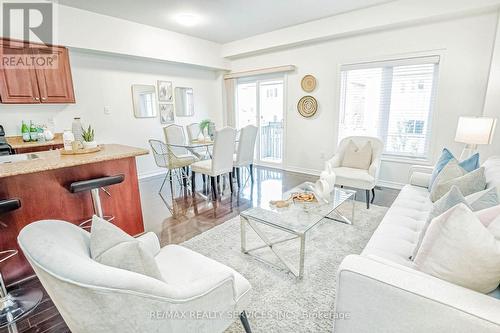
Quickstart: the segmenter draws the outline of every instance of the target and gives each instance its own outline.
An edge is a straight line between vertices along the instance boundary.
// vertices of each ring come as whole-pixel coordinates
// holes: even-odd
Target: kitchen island
[[[109,196],[101,191],[100,198],[104,214],[115,216],[113,223],[131,235],[138,235],[144,231],[135,157],[148,154],[148,150],[121,145],[111,144],[101,146],[101,151],[89,154],[73,155],[62,155],[59,150],[56,150],[9,156],[0,160],[0,199],[17,198],[21,200],[21,208],[11,212],[0,215],[0,251],[10,249],[19,249],[17,245],[17,235],[24,226],[37,220],[48,219],[64,220],[78,225],[93,215],[93,206],[90,192],[70,193],[69,186],[72,182],[116,175],[125,175],[124,182],[108,187]],[[33,275],[31,268],[20,251],[19,255],[9,260],[2,274],[8,283],[12,283]]]

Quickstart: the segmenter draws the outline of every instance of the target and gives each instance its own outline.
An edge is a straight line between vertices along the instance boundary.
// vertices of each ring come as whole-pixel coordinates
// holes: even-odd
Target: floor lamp
[[[477,145],[491,144],[494,134],[497,120],[496,118],[480,117],[467,117],[461,116],[459,119],[456,134],[455,141],[466,144],[459,159],[461,160],[465,160],[474,154],[477,150]]]

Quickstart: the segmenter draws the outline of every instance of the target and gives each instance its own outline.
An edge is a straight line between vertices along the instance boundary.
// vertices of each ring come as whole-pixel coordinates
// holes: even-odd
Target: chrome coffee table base
[[[283,270],[283,268],[277,266],[265,259],[252,252],[265,248],[269,248],[285,267],[289,271],[298,278],[302,280],[304,273],[304,267],[306,234],[322,221],[334,221],[352,225],[354,220],[355,204],[355,191],[340,189],[335,189],[328,198],[320,200],[315,203],[294,203],[284,208],[276,208],[254,207],[245,211],[240,214],[241,224],[241,251],[245,254],[247,254],[278,269]],[[298,266],[291,263],[275,245],[291,241],[299,240],[299,259]],[[253,230],[264,244],[247,250],[246,229],[248,225]],[[262,228],[262,226],[270,227],[288,234],[289,237],[275,241],[270,239]],[[283,198],[288,199],[295,193],[307,191],[310,187],[310,183],[303,183],[297,187],[283,194]],[[344,216],[339,209],[345,203],[350,200],[351,208],[350,218]]]
[[[305,237],[305,234],[301,234],[293,233],[286,229],[278,228],[283,231],[292,234],[292,237],[287,238],[272,242],[269,239],[259,227],[256,222],[241,216],[241,251],[246,254],[250,255],[256,259],[281,270],[281,268],[266,260],[250,252],[268,247],[286,267],[290,272],[300,279],[303,277],[304,269]],[[294,267],[278,250],[272,247],[275,245],[294,240],[300,239],[300,247],[299,251],[300,255],[299,264],[298,268]],[[246,223],[250,226],[265,244],[251,249],[246,249]]]
[[[327,219],[347,224],[352,225],[354,220],[355,212],[355,196],[351,201],[352,209],[351,213],[351,217],[349,218],[345,216],[340,212],[336,209],[333,211],[331,215],[325,216],[325,219]]]
[[[0,328],[8,327],[10,332],[14,333],[18,331],[14,323],[36,308],[41,301],[43,295],[41,291],[37,289],[19,289],[5,294],[2,292],[2,297],[0,300]]]

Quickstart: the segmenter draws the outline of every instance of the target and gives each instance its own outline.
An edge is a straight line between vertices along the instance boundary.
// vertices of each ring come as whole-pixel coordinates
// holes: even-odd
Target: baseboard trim
[[[304,168],[298,167],[285,166],[281,167],[271,167],[263,164],[263,167],[297,173],[315,176],[320,176],[321,172],[317,170],[313,169]],[[396,182],[384,180],[379,179],[377,182],[377,186],[399,190],[400,190],[406,185],[403,183]],[[165,174],[165,171],[161,170],[156,171],[138,174],[138,180],[146,180],[150,178],[157,177]]]
[[[138,174],[138,179],[141,180],[145,180],[149,178],[157,177],[158,176],[163,175],[167,172],[163,170],[157,170],[159,171],[155,171],[143,173]]]
[[[304,174],[316,176],[320,176],[321,173],[322,172],[314,169],[312,169],[298,167],[284,166],[282,169],[286,171]]]

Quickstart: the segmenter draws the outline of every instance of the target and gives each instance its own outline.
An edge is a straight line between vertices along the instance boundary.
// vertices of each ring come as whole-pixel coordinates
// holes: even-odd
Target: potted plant
[[[82,126],[82,131],[83,145],[85,149],[89,149],[96,148],[97,146],[97,142],[93,139],[95,139],[95,134],[94,129],[92,129],[90,125],[86,131]]]
[[[200,132],[203,133],[204,136],[206,140],[208,140],[210,139],[208,131],[211,123],[211,120],[209,119],[205,119],[200,122]]]

